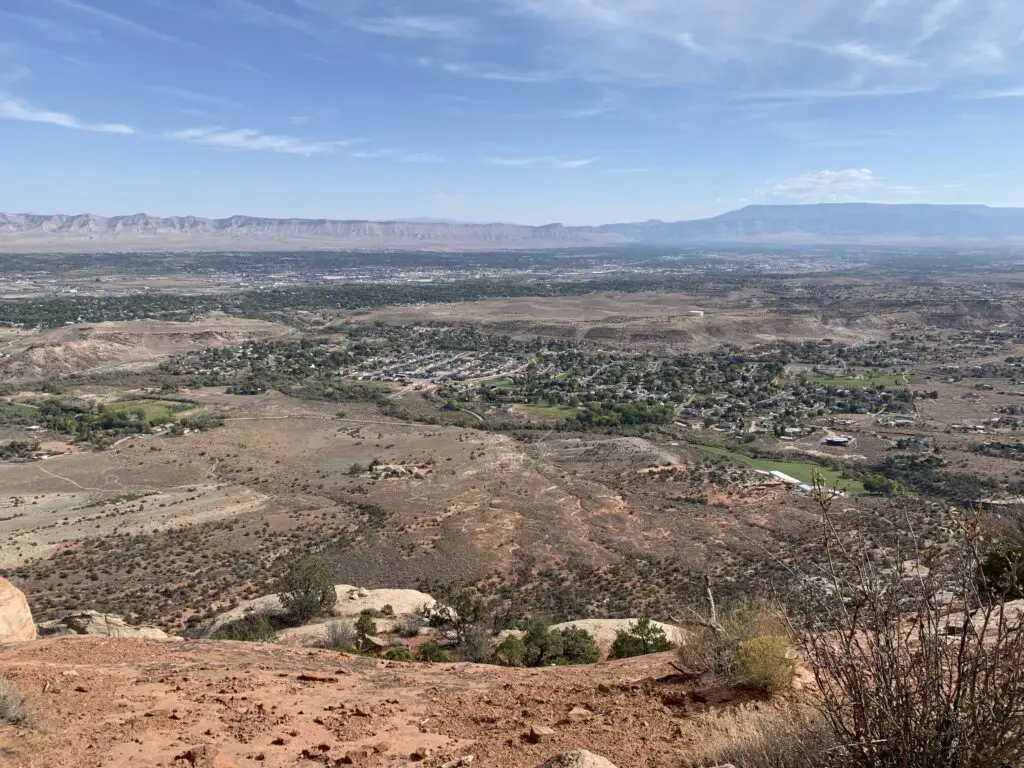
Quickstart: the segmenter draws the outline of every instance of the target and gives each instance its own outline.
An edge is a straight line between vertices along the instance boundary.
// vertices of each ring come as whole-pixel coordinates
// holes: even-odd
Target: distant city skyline
[[[848,201],[966,203],[1024,207],[1024,146],[1018,135],[1024,112],[1024,3],[982,0],[513,0],[6,0],[0,10],[0,210],[10,212],[292,217],[378,220],[415,218],[579,225],[658,219],[669,221],[707,217],[749,204]]]

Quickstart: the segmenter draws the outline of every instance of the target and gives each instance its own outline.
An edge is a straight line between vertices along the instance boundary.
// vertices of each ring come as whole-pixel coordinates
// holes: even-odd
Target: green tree
[[[522,638],[517,635],[509,635],[501,642],[495,650],[494,657],[494,663],[502,666],[513,667],[520,667],[524,666],[526,655],[526,647]]]
[[[426,642],[421,646],[417,655],[417,660],[430,663],[443,663],[449,660],[447,655],[437,643],[431,642]]]
[[[317,616],[327,613],[337,601],[337,597],[331,573],[325,563],[318,557],[311,555],[304,555],[294,562],[282,576],[277,580],[275,590],[290,619],[297,624],[304,623]]]
[[[597,662],[600,657],[600,651],[593,635],[578,627],[571,627],[561,630],[563,649],[561,663],[570,664],[589,664]]]
[[[525,634],[522,639],[525,647],[524,662],[526,666],[536,667],[552,664],[562,657],[564,647],[561,633],[550,631],[550,621],[544,617],[533,619],[528,625]]]
[[[649,617],[642,617],[635,623],[631,623],[627,629],[619,630],[610,650],[610,657],[616,659],[626,658],[671,650],[675,646],[668,639],[663,629],[652,623]]]
[[[490,612],[486,602],[471,588],[466,587],[454,592],[444,601],[438,601],[432,610],[428,623],[440,632],[447,640],[461,646],[469,645],[479,628],[490,620]]]
[[[371,615],[367,613],[361,613],[355,624],[355,628],[360,640],[365,640],[367,637],[376,635],[378,630],[376,623]]]

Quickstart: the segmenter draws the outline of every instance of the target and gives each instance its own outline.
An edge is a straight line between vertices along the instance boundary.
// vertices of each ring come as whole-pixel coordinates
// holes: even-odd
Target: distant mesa
[[[0,214],[0,251],[192,250],[349,249],[445,249],[478,251],[512,249],[629,245],[740,244],[993,244],[1024,243],[1024,209],[965,205],[890,205],[863,203],[838,203],[807,205],[755,205],[703,220],[670,222],[656,220],[574,228],[560,224],[530,226],[502,223],[469,223],[427,219],[384,221],[249,217],[241,215],[218,219],[191,216],[157,217],[146,214],[106,217],[90,214],[68,215]]]

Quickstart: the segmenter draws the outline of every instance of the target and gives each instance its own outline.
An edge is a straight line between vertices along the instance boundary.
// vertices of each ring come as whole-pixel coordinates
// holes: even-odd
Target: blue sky
[[[968,202],[1024,206],[1024,2],[1020,0],[3,0],[0,4],[0,211],[250,215],[350,218],[432,217],[572,224],[701,217],[751,203],[865,200],[884,202]]]

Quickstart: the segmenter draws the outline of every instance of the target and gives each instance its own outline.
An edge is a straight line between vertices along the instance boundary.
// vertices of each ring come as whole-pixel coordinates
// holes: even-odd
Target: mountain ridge
[[[254,249],[279,248],[315,249],[446,248],[468,250],[642,244],[755,243],[802,244],[854,243],[873,244],[965,242],[999,244],[1024,242],[1024,208],[1002,208],[974,205],[841,203],[822,203],[806,205],[752,205],[705,219],[671,222],[658,220],[590,226],[567,226],[557,223],[535,226],[501,223],[472,223],[416,219],[391,220],[276,218],[235,215],[219,219],[191,215],[162,217],[141,213],[109,217],[92,214],[0,214],[0,250],[90,250],[122,247],[128,250],[165,249],[210,250],[240,248]]]

